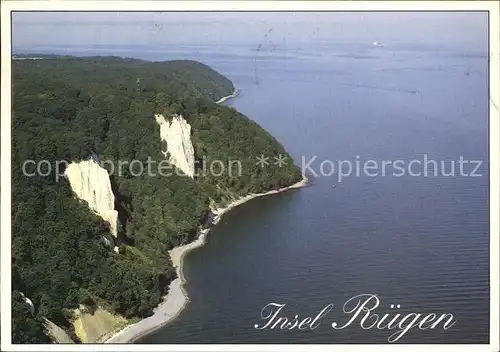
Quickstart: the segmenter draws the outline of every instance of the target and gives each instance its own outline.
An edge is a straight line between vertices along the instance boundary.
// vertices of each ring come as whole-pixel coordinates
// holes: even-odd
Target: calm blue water
[[[297,164],[316,156],[312,167],[318,174],[321,161],[358,160],[362,163],[372,158],[380,165],[383,160],[423,160],[424,154],[438,163],[445,160],[448,173],[451,160],[455,160],[455,174],[459,175],[458,159],[482,160],[481,177],[435,177],[431,166],[428,177],[393,176],[394,169],[388,167],[386,176],[370,177],[363,175],[346,177],[339,182],[338,175],[311,177],[312,186],[284,194],[252,201],[227,214],[210,234],[208,245],[186,257],[185,268],[190,303],[177,320],[139,341],[146,343],[385,343],[392,332],[362,329],[357,322],[345,330],[333,331],[329,324],[348,320],[340,308],[353,295],[368,293],[380,295],[380,313],[391,313],[390,304],[401,304],[398,313],[452,313],[458,322],[448,330],[411,330],[399,342],[408,343],[487,343],[489,327],[489,261],[487,81],[487,54],[456,48],[415,47],[402,43],[377,49],[367,43],[272,48],[268,45],[257,47],[231,46],[224,47],[198,46],[155,48],[68,49],[75,54],[111,54],[157,60],[188,58],[202,61],[230,78],[243,93],[229,103],[271,132],[289,151]],[[329,303],[334,303],[334,308],[315,331],[257,331],[252,326],[260,321],[260,310],[269,302],[287,303],[283,313],[291,317],[314,315]],[[473,166],[464,166],[464,172],[471,173]]]

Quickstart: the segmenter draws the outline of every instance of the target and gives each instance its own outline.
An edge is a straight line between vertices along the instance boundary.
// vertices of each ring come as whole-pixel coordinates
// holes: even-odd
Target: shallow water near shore
[[[489,326],[489,249],[487,112],[487,55],[458,48],[435,50],[427,48],[375,48],[359,43],[340,47],[315,47],[262,54],[256,59],[254,52],[246,48],[228,46],[223,56],[212,47],[178,48],[175,53],[168,51],[125,48],[115,54],[158,60],[186,58],[200,60],[230,78],[241,92],[239,96],[226,102],[263,126],[283,144],[299,165],[317,155],[312,167],[317,172],[322,160],[361,160],[423,160],[424,155],[438,162],[444,161],[448,173],[451,160],[455,160],[457,176],[395,177],[390,170],[385,177],[347,176],[339,182],[338,175],[311,177],[311,186],[250,201],[227,213],[211,231],[205,246],[188,254],[183,263],[190,303],[175,321],[140,339],[135,343],[386,343],[391,332],[376,329],[364,330],[356,323],[343,330],[333,331],[330,323],[347,321],[341,307],[347,299],[359,294],[378,294],[381,302],[378,314],[395,313],[390,304],[400,305],[399,313],[452,313],[457,322],[451,329],[411,330],[398,342],[407,343],[487,343]],[[284,316],[314,316],[330,302],[335,306],[315,331],[258,331],[252,326],[263,323],[260,317],[262,308],[270,302],[285,303]],[[481,177],[459,177],[458,162],[460,155],[469,160],[482,160]],[[101,49],[88,54],[114,54]]]

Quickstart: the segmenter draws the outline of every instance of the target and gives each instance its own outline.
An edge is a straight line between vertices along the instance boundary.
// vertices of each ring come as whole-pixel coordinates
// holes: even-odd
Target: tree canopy
[[[41,317],[46,317],[71,333],[71,310],[83,303],[94,302],[128,318],[141,318],[150,315],[176,275],[168,254],[169,249],[193,240],[198,230],[207,220],[210,204],[223,204],[232,198],[282,187],[300,181],[300,171],[295,165],[262,168],[255,165],[255,157],[262,154],[270,156],[281,154],[289,158],[283,147],[264,129],[234,109],[213,102],[234,91],[233,83],[206,65],[192,61],[151,62],[113,57],[94,57],[86,58],[46,56],[39,60],[13,60],[13,200],[12,213],[13,235],[13,290],[23,293],[32,300],[36,309],[34,317],[26,319],[24,304],[17,293],[13,297],[13,343],[48,342],[41,325]],[[136,176],[127,171],[110,176],[120,220],[118,254],[103,244],[102,238],[111,235],[103,220],[89,209],[87,203],[76,198],[66,178],[57,179],[54,174],[27,176],[23,173],[23,162],[48,160],[53,170],[60,171],[57,161],[78,161],[94,155],[114,163],[136,160],[146,163],[149,158],[158,161],[165,159],[159,127],[154,118],[154,113],[163,113],[166,117],[181,113],[192,127],[192,140],[199,169],[217,159],[223,161],[238,160],[241,164],[241,175],[200,173],[193,179],[174,173],[168,177],[152,176],[146,173]],[[157,173],[157,164],[152,166],[152,174]]]

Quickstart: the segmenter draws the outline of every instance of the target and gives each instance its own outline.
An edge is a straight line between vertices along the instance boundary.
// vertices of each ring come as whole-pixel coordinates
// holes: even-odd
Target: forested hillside
[[[234,88],[230,81],[205,65],[191,61],[152,62],[111,57],[80,58],[52,56],[39,60],[13,60],[13,204],[12,208],[13,244],[13,290],[23,293],[33,301],[36,315],[31,316],[17,293],[13,298],[13,343],[48,342],[40,322],[45,316],[72,334],[72,311],[80,304],[97,305],[128,318],[140,318],[150,315],[168,289],[168,285],[175,275],[168,253],[172,247],[192,241],[199,227],[206,222],[210,204],[222,204],[231,198],[290,185],[300,180],[300,170],[289,162],[287,166],[261,168],[255,165],[256,155],[286,155],[284,148],[268,133],[257,124],[231,108],[213,103],[218,99],[233,92]],[[111,181],[120,220],[118,240],[120,250],[117,254],[103,244],[102,237],[110,236],[108,228],[102,219],[90,210],[87,203],[76,198],[68,182],[64,178],[57,181],[54,172],[57,160],[78,161],[96,154],[100,159],[114,162],[138,160],[146,164],[148,158],[158,161],[165,160],[159,127],[154,118],[154,113],[163,113],[165,117],[180,113],[192,127],[192,139],[197,160],[208,163],[212,160],[240,160],[242,172],[240,176],[201,174],[193,179],[175,174],[165,177],[142,174],[136,177],[129,172],[111,175]],[[27,160],[51,162],[53,172],[47,176],[36,175],[31,177],[23,175],[22,165]]]

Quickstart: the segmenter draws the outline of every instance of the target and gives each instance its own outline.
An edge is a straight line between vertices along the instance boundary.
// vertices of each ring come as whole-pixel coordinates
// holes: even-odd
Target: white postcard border
[[[500,198],[500,126],[498,106],[500,94],[498,77],[500,77],[499,62],[499,4],[495,1],[303,1],[103,1],[59,1],[3,1],[1,5],[1,66],[2,70],[1,83],[1,232],[1,350],[6,351],[189,351],[197,350],[202,351],[331,351],[333,347],[337,351],[357,351],[362,348],[372,351],[408,351],[429,349],[439,351],[486,351],[491,352],[499,350],[499,320],[500,272],[499,268]],[[490,159],[490,344],[480,345],[342,345],[338,344],[326,345],[150,345],[128,344],[36,345],[12,345],[11,340],[11,200],[9,196],[11,191],[11,11],[270,11],[459,11],[489,11],[490,33],[490,123],[489,127]]]

